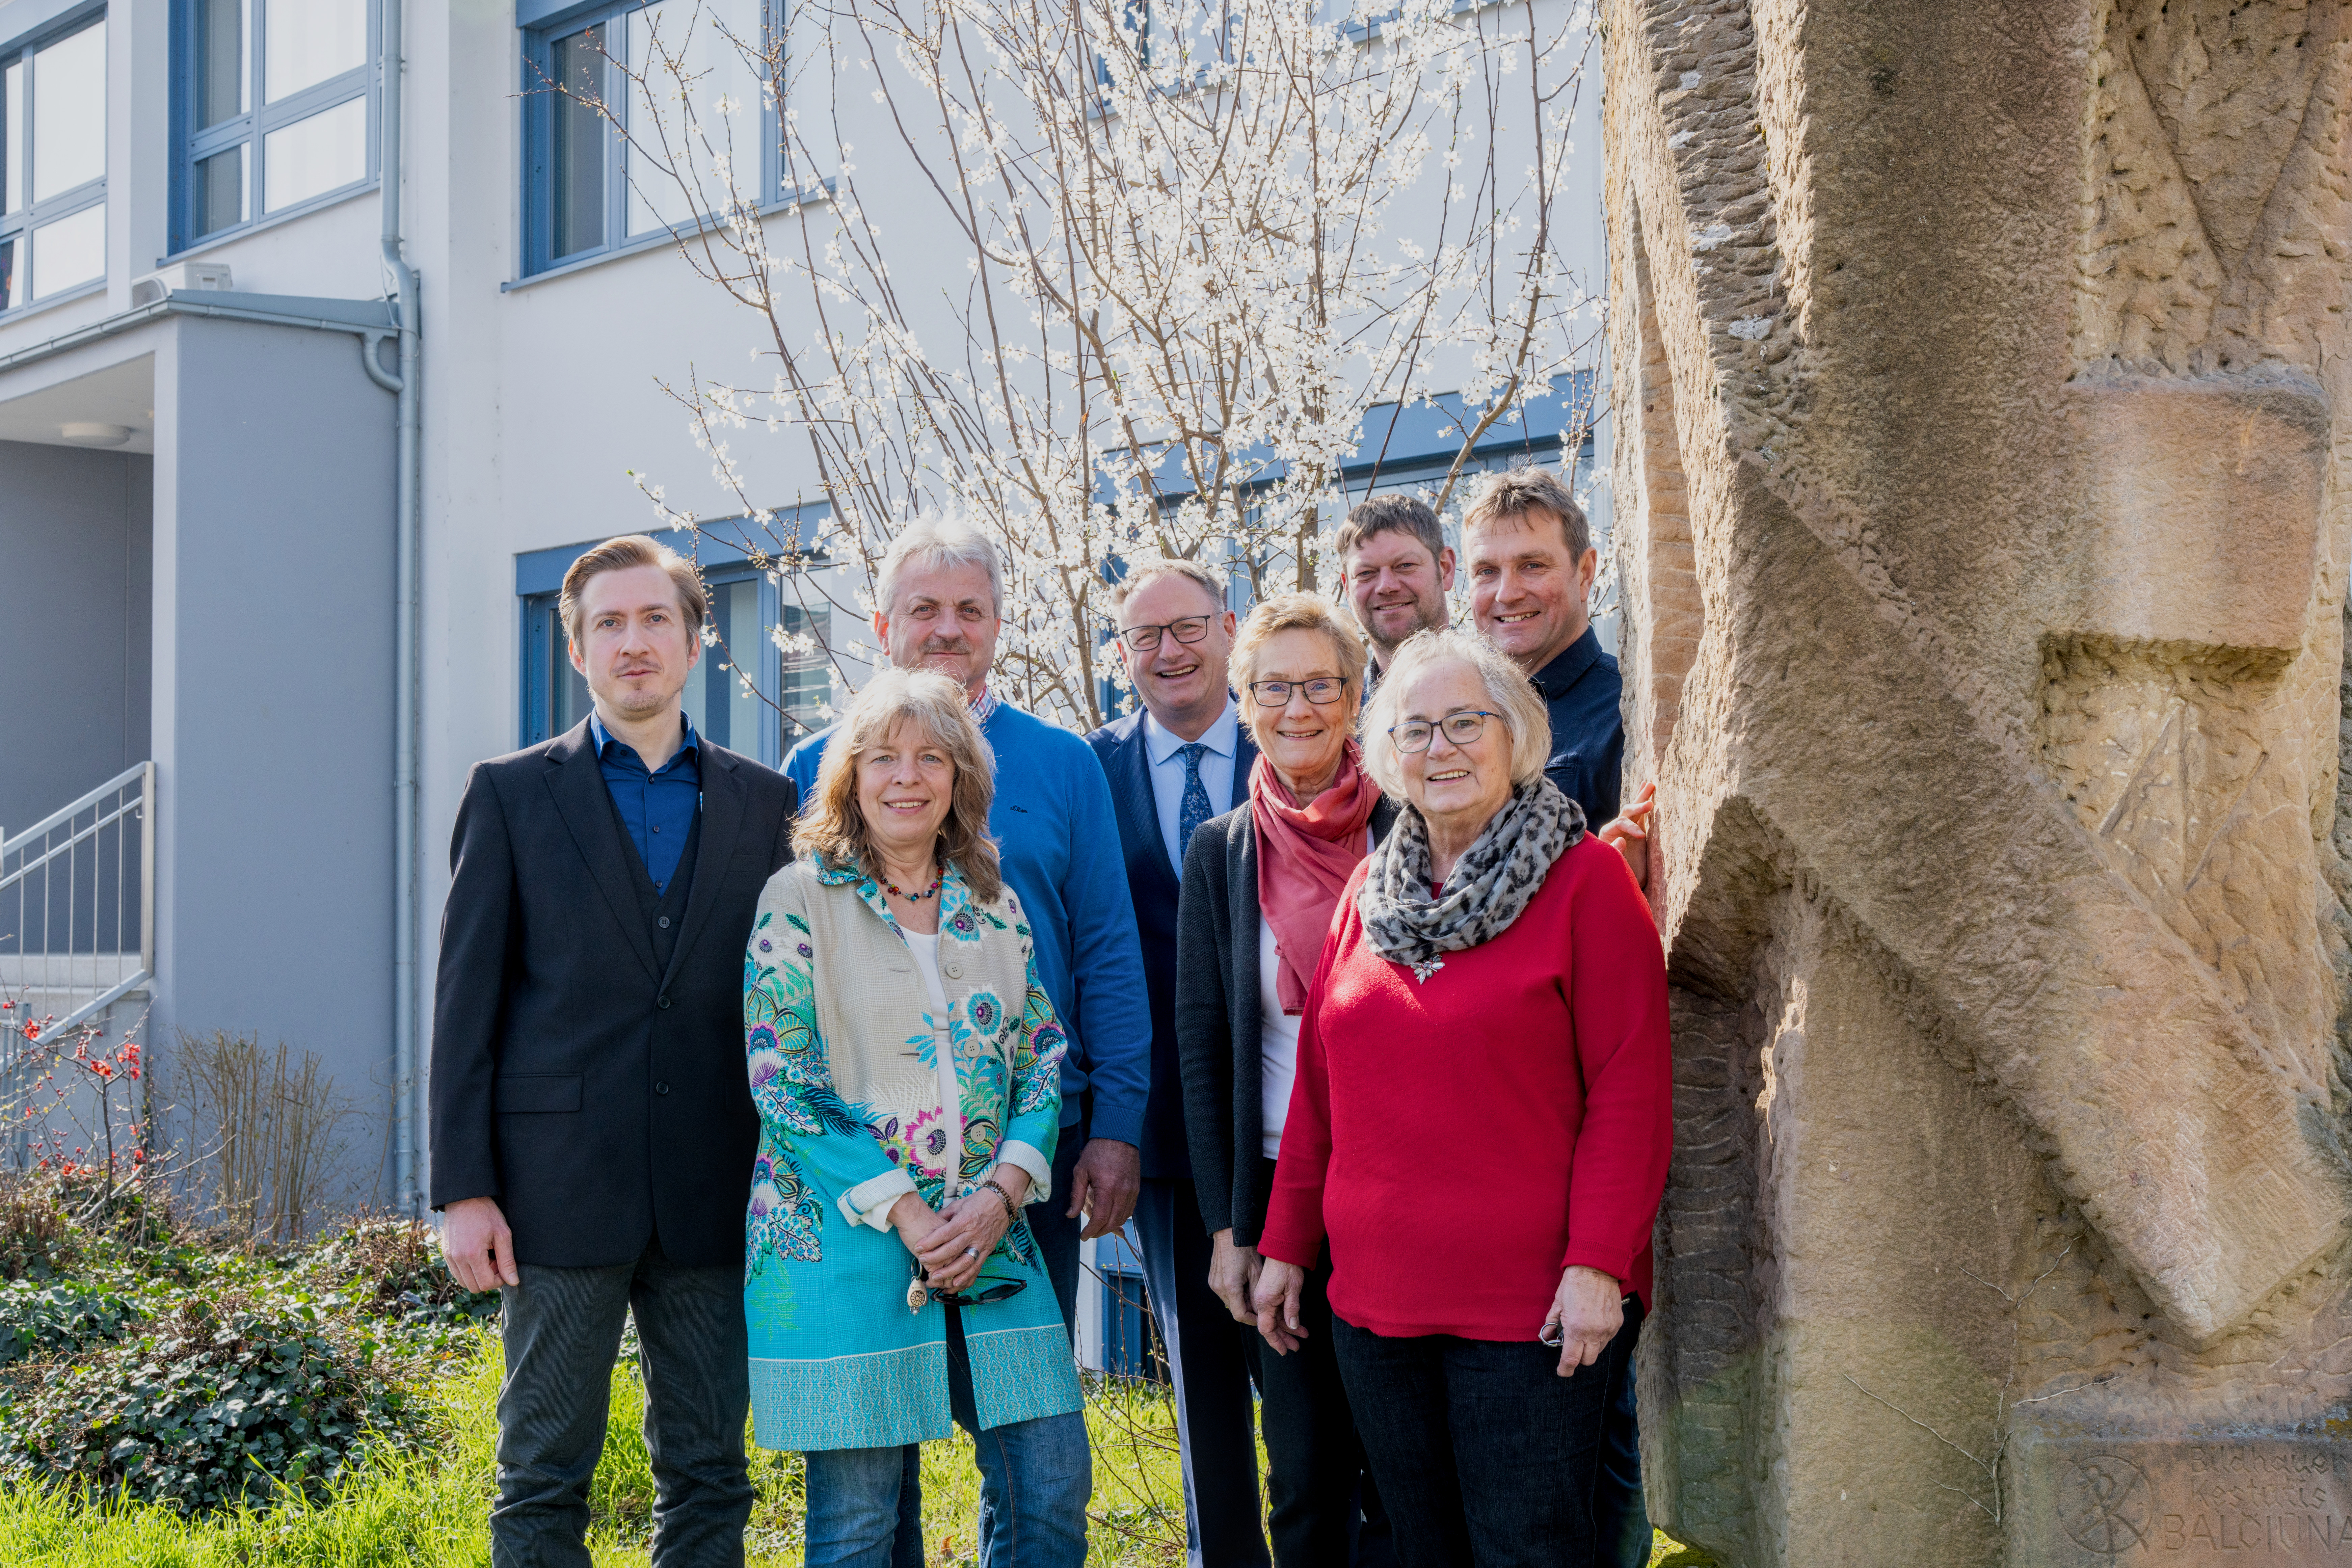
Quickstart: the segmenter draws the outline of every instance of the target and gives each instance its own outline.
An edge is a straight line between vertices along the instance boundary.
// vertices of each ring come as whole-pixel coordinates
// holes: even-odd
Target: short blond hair
[[[1470,665],[1480,676],[1493,710],[1499,713],[1511,738],[1511,779],[1516,787],[1542,777],[1550,749],[1549,711],[1527,676],[1500,651],[1483,639],[1456,628],[1419,631],[1401,645],[1363,716],[1362,763],[1383,793],[1400,800],[1405,799],[1401,755],[1388,731],[1401,721],[1401,710],[1418,677],[1437,665],[1457,661]]]
[[[1549,512],[1557,519],[1572,558],[1579,562],[1592,548],[1588,520],[1566,484],[1552,471],[1530,463],[1492,474],[1484,482],[1466,507],[1461,526],[1465,548],[1472,533],[1504,521],[1521,521],[1531,512]]]
[[[1254,678],[1258,654],[1270,637],[1286,630],[1307,630],[1323,633],[1331,642],[1341,676],[1350,689],[1359,688],[1369,657],[1360,634],[1352,623],[1341,618],[1331,605],[1315,595],[1301,592],[1278,595],[1260,602],[1244,619],[1237,634],[1228,663],[1228,682],[1235,691],[1245,691]]]
[[[585,587],[591,579],[606,572],[656,565],[667,573],[677,588],[680,605],[690,633],[698,636],[707,613],[709,598],[695,566],[683,556],[647,535],[636,534],[611,538],[577,557],[562,577],[558,609],[568,639],[576,646],[580,641]]]
[[[955,865],[979,904],[994,903],[1003,887],[998,853],[987,832],[992,795],[992,758],[961,685],[937,671],[893,668],[877,673],[857,694],[833,733],[816,778],[812,798],[793,834],[794,851],[880,879],[883,872],[857,800],[856,764],[863,754],[887,740],[902,721],[912,721],[949,754],[955,774],[949,812],[940,829],[938,851],[943,863]]]

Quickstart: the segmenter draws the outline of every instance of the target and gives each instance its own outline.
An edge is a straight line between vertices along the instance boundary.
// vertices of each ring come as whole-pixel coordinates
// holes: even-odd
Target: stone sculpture
[[[2259,1547],[2280,1564],[2352,1562],[2352,1163],[2346,1148],[2352,1008],[2352,807],[2340,783],[2352,712],[2344,657],[2352,408],[2344,322],[2352,300],[2352,8],[2340,0],[2002,0],[1915,6],[1864,0],[1610,0],[1604,5],[1616,561],[1624,608],[1629,790],[1654,778],[1663,806],[1651,888],[1675,985],[1677,1154],[1659,1230],[1660,1294],[1641,1364],[1652,1509],[1663,1526],[1741,1568],[2163,1563]]]

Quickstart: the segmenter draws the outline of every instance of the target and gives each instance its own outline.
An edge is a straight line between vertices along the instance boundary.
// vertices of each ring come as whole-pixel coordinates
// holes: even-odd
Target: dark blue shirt
[[[651,773],[635,749],[611,736],[593,713],[589,721],[602,771],[623,823],[658,895],[664,892],[677,870],[701,803],[698,740],[689,720],[680,715],[685,731],[683,746],[659,769]]]
[[[1533,677],[1533,681],[1548,706],[1550,742],[1545,773],[1562,793],[1583,807],[1589,830],[1596,830],[1618,814],[1622,785],[1623,735],[1620,701],[1622,685],[1617,662],[1602,649],[1596,631],[1590,628]]]

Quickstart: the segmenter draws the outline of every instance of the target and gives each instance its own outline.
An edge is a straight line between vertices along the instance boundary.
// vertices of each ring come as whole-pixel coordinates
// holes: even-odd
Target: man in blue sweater
[[[990,824],[1008,882],[1032,923],[1038,975],[1069,1037],[1063,1072],[1063,1125],[1054,1164],[1052,1199],[1033,1210],[1031,1222],[1066,1322],[1075,1326],[1080,1240],[1109,1234],[1127,1223],[1139,1196],[1152,1030],[1142,959],[1112,798],[1100,766],[1085,740],[1013,707],[988,689],[988,675],[1002,626],[1003,573],[993,544],[968,524],[929,519],[911,523],[897,537],[877,574],[875,632],[893,666],[937,669],[963,683],[997,764]],[[908,1447],[895,1563],[921,1563],[917,1448]],[[785,770],[809,801],[832,729],[802,741],[787,759]]]
[[[875,631],[893,666],[938,669],[964,684],[997,763],[990,825],[1010,884],[1034,927],[1038,973],[1070,1039],[1063,1073],[1063,1131],[1055,1165],[1053,1212],[1033,1223],[1066,1321],[1074,1321],[1079,1240],[1108,1234],[1127,1223],[1140,1188],[1140,1147],[1150,1077],[1151,1027],[1141,955],[1108,785],[1087,742],[1011,705],[988,690],[988,674],[1001,628],[1002,570],[992,543],[969,525],[926,520],[909,525],[895,542],[877,575]],[[810,800],[832,728],[798,743],[784,768]]]

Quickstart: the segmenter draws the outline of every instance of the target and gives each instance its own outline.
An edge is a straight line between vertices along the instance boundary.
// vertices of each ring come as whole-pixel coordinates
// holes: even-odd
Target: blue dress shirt
[[[1622,786],[1623,734],[1621,709],[1622,679],[1617,661],[1601,648],[1596,630],[1589,628],[1532,678],[1549,714],[1549,749],[1544,773],[1561,792],[1582,806],[1589,830],[1596,831],[1618,814]]]
[[[1186,763],[1178,753],[1187,742],[1160,725],[1147,709],[1142,723],[1158,821],[1172,865],[1181,878],[1185,847],[1178,843],[1180,811],[1187,776]],[[1198,741],[1208,749],[1202,754],[1199,772],[1214,816],[1222,816],[1235,798],[1234,775],[1238,740],[1238,707],[1230,694],[1223,711]]]
[[[701,803],[698,738],[689,720],[680,714],[685,731],[682,747],[659,769],[649,772],[636,750],[611,736],[593,712],[589,721],[600,766],[624,825],[658,895],[665,892],[679,864]]]

